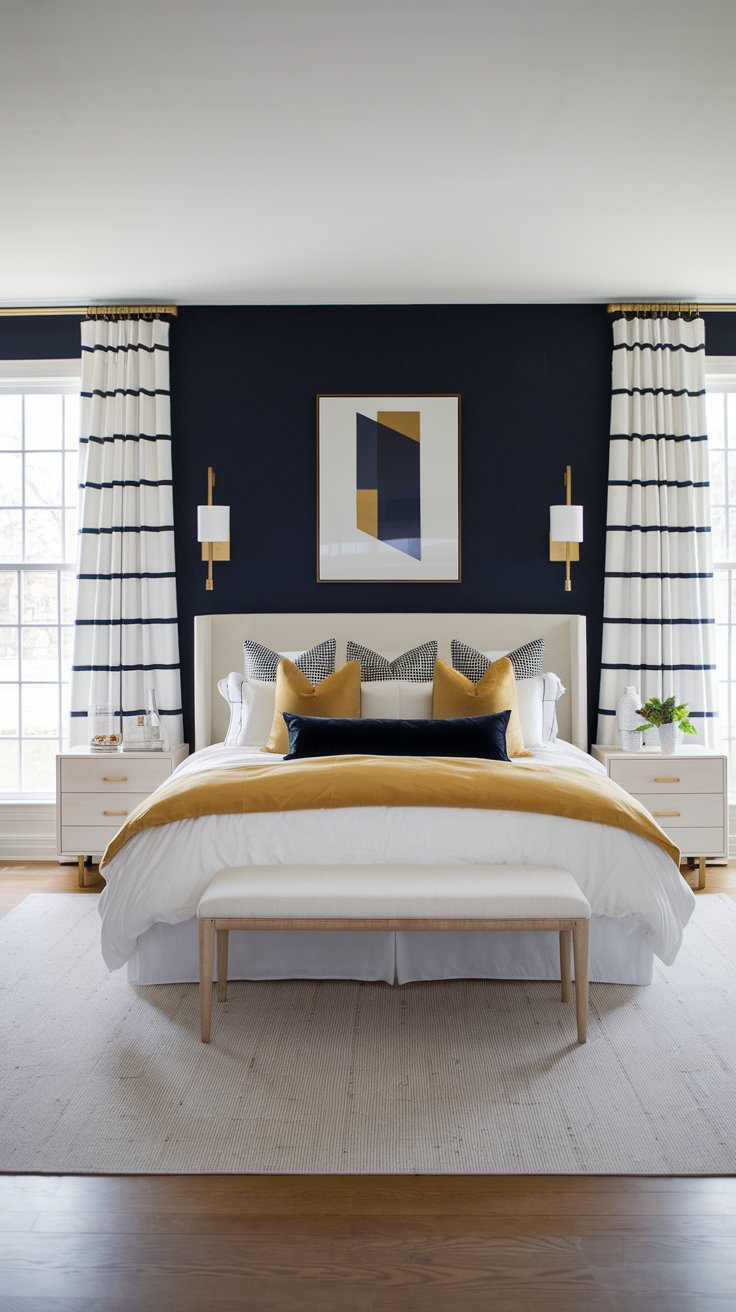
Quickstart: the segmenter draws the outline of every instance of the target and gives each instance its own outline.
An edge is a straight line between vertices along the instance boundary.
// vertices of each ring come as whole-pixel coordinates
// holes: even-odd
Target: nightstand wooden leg
[[[79,888],[85,888],[85,877],[86,855],[78,855],[78,884]]]
[[[704,890],[706,886],[706,859],[703,855],[698,858],[698,875],[697,890],[700,891]]]

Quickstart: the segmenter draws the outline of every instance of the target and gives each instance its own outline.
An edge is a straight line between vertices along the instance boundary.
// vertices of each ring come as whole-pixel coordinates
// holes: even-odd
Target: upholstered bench
[[[552,931],[560,933],[561,1001],[569,1002],[571,990],[571,945],[574,955],[578,1042],[586,1042],[588,995],[590,905],[570,873],[563,869],[538,866],[475,865],[247,866],[224,869],[215,876],[198,905],[201,1038],[205,1043],[210,1041],[214,954],[217,935],[217,1000],[226,1000],[229,930]]]

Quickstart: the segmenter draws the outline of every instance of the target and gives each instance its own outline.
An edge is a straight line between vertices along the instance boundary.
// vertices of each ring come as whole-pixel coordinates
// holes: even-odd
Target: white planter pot
[[[661,754],[666,755],[670,755],[674,754],[677,748],[677,735],[678,729],[675,723],[661,725],[658,730]]]

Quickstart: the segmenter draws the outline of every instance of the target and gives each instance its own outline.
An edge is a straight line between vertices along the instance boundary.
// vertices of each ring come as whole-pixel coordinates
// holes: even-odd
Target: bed
[[[216,871],[233,865],[448,863],[548,864],[570,869],[591,904],[591,979],[643,985],[651,981],[655,956],[668,963],[676,956],[695,898],[673,862],[660,847],[634,833],[556,815],[400,805],[240,815],[209,815],[159,826],[133,837],[104,869],[108,885],[100,900],[103,953],[111,969],[127,965],[130,980],[143,984],[197,980],[196,906]],[[263,754],[252,748],[222,746],[229,710],[217,691],[218,681],[231,670],[242,669],[242,641],[249,636],[277,651],[305,649],[332,635],[337,638],[337,666],[344,662],[347,640],[352,638],[383,652],[404,650],[433,636],[439,643],[439,656],[448,661],[453,636],[483,649],[509,650],[540,636],[546,640],[546,667],[559,675],[568,692],[558,705],[559,737],[508,768],[519,771],[540,764],[604,774],[587,752],[585,620],[579,616],[470,614],[280,614],[204,616],[195,621],[195,752],[175,772],[180,777],[208,768],[262,765]],[[508,934],[281,933],[242,933],[233,945],[231,978],[344,978],[394,983],[447,978],[556,978],[559,968],[555,936]]]

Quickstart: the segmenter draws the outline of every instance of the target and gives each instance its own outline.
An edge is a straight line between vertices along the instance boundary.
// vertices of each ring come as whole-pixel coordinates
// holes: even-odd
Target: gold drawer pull
[[[655,777],[653,782],[660,783],[668,783],[681,782],[680,777],[672,776],[674,777]]]
[[[102,782],[128,782],[128,776],[109,776],[105,775],[107,776],[102,776]]]
[[[652,813],[654,817],[676,817],[681,815],[680,811],[673,810],[675,811],[655,811]]]
[[[116,810],[104,809],[102,814],[106,816],[127,816],[128,812],[125,810]]]

